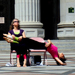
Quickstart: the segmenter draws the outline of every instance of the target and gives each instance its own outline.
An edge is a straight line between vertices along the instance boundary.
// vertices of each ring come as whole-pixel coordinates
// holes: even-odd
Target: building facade
[[[75,20],[75,0],[60,0],[60,23],[58,23],[58,27],[57,32],[58,35],[56,36],[60,39],[75,39],[75,25],[73,23]]]
[[[74,37],[75,31],[73,22],[75,19],[74,17],[75,13],[75,7],[74,5],[75,1],[73,0],[0,0],[0,32],[1,36],[0,39],[1,41],[3,36],[2,35],[3,33],[7,33],[9,31],[9,27],[11,23],[11,21],[15,18],[19,19],[20,21],[20,26],[22,30],[23,28],[27,37],[41,37],[45,39],[66,39],[71,38],[71,39],[75,37],[75,35]]]

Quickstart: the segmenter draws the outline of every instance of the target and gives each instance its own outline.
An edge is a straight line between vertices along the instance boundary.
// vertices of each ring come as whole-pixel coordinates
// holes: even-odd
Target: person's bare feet
[[[4,39],[9,43],[13,42],[14,41],[6,37],[3,37],[3,39]]]
[[[17,60],[17,67],[21,67],[20,62],[18,57]]]
[[[17,67],[21,67],[21,65],[17,64]]]
[[[9,35],[6,34],[2,34],[6,37]]]
[[[4,36],[11,39],[15,39],[15,35],[13,35],[3,34]]]
[[[23,67],[28,67],[25,65],[23,65]]]

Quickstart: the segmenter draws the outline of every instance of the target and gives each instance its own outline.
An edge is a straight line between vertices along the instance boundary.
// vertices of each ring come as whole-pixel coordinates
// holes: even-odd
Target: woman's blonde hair
[[[18,20],[20,22],[19,20],[15,18],[15,19],[12,20],[9,30],[11,30],[15,27],[13,27],[14,20]],[[18,29],[20,29],[20,25],[18,25]]]

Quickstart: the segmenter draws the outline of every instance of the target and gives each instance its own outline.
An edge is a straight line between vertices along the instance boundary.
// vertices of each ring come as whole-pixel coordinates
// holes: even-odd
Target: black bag
[[[40,65],[41,61],[41,56],[39,55],[35,55],[37,56],[30,56],[30,61],[31,59],[30,63],[31,61],[31,66]]]
[[[41,61],[41,56],[40,55],[36,55],[35,57],[34,55],[34,62],[36,65],[40,65]]]

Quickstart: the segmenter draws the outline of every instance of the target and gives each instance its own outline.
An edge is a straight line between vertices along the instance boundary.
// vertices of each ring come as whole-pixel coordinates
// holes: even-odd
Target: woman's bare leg
[[[24,59],[23,66],[23,67],[27,67],[26,64],[26,59]]]
[[[17,67],[21,67],[20,62],[18,57],[17,60]]]

